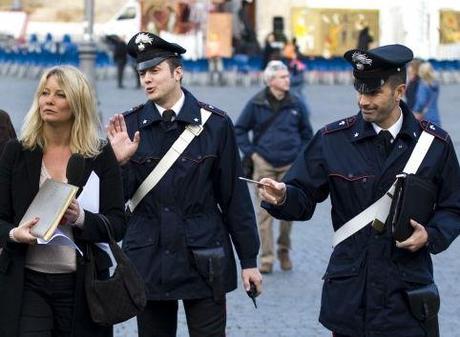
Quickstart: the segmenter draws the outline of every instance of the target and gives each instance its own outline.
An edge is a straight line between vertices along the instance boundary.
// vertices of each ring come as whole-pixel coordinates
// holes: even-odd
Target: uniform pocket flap
[[[157,227],[155,224],[155,220],[150,217],[135,214],[137,215],[133,215],[128,225],[128,229],[124,239],[123,240],[123,250],[130,250],[137,249],[150,246],[157,245],[159,240],[159,232]]]
[[[361,269],[361,260],[345,259],[335,259],[331,260],[327,269],[325,273],[322,278],[323,280],[330,279],[334,279],[352,277],[358,275]]]
[[[186,235],[187,246],[194,248],[206,248],[222,246],[223,242],[222,238],[223,236],[223,225],[221,217],[217,214],[202,214],[191,217],[185,219]]]

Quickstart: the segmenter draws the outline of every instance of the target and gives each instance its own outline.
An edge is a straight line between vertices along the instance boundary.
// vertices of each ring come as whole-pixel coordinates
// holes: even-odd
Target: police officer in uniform
[[[124,114],[112,117],[107,128],[108,136],[122,169],[126,199],[130,198],[187,126],[201,124],[201,108],[212,112],[202,131],[193,140],[155,187],[142,199],[130,218],[123,248],[145,280],[147,287],[148,304],[143,313],[138,316],[139,336],[176,336],[178,300],[183,300],[189,332],[192,337],[225,337],[226,312],[225,293],[237,288],[236,266],[231,241],[234,245],[241,265],[244,289],[249,291],[251,282],[260,294],[262,278],[256,264],[259,242],[254,214],[248,189],[245,183],[237,179],[242,173],[232,122],[224,112],[208,104],[200,102],[188,91],[180,86],[183,73],[180,56],[186,50],[175,43],[170,43],[151,33],[140,32],[131,38],[128,44],[128,53],[135,58],[142,85],[148,98],[146,103],[132,109]]]
[[[433,283],[433,273],[430,255],[446,250],[460,232],[460,169],[451,139],[445,131],[428,121],[418,122],[401,99],[404,95],[406,79],[405,65],[413,58],[412,51],[403,45],[387,45],[367,51],[354,49],[349,51],[343,56],[353,66],[359,113],[323,127],[302,152],[282,182],[265,178],[260,181],[271,186],[259,190],[265,208],[275,217],[288,220],[309,220],[315,209],[315,205],[330,196],[332,205],[331,211],[332,223],[335,231],[364,210],[385,194],[394,181],[397,174],[401,173],[423,130],[433,135],[434,139],[416,175],[437,185],[436,207],[430,220],[423,224],[410,220],[414,232],[407,240],[396,242],[388,225],[381,227],[369,224],[334,247],[324,279],[320,317],[319,321],[337,337],[410,337],[437,336],[428,333],[425,322],[417,320],[404,293],[414,289],[420,289]],[[420,307],[423,313],[425,303]]]

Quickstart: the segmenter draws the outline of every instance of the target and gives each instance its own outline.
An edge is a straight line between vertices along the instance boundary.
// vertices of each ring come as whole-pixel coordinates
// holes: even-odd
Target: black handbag
[[[435,185],[428,179],[412,174],[403,174],[398,176],[395,188],[395,191],[390,210],[389,217],[394,239],[401,242],[405,240],[411,236],[413,232],[413,228],[410,223],[410,218],[423,225],[427,225],[434,212],[436,203],[437,189]]]
[[[88,305],[91,317],[95,323],[106,326],[110,326],[127,320],[139,314],[144,308],[146,304],[146,291],[144,282],[132,263],[125,254],[113,238],[107,218],[99,214],[100,218],[103,220],[110,239],[109,245],[117,265],[112,276],[106,279],[97,279],[96,272],[95,259],[93,249],[96,249],[91,244],[88,249],[89,261],[87,266],[85,284]]]

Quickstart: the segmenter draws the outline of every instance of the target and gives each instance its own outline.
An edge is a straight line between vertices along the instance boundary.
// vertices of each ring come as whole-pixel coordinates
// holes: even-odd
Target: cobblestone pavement
[[[332,335],[318,323],[322,278],[331,250],[330,203],[326,201],[318,206],[313,218],[305,223],[294,223],[292,235],[294,270],[289,272],[280,271],[279,265],[275,265],[274,273],[264,277],[264,293],[258,300],[258,310],[254,309],[253,304],[240,287],[228,296],[228,320],[227,337],[290,337],[305,336],[324,337]],[[460,273],[459,269],[460,243],[458,239],[447,251],[434,257],[435,274],[442,300],[440,315],[441,336],[448,337],[460,336],[460,286]],[[324,124],[357,113],[355,95],[352,86],[309,86],[307,90],[307,96],[311,111],[311,120],[315,130]],[[19,130],[22,119],[30,104],[36,81],[7,78],[1,78],[0,83],[0,108],[11,113],[15,127]],[[255,87],[194,87],[190,90],[201,100],[217,106],[228,112],[233,119],[237,117],[248,98],[260,89]],[[122,90],[116,89],[113,81],[102,81],[97,84],[101,111],[104,122],[115,112],[121,112],[145,100],[142,91],[129,88]],[[440,107],[443,126],[451,134],[458,152],[460,148],[459,114],[460,100],[460,85],[441,87]],[[115,337],[137,337],[135,321],[131,320],[115,327]],[[180,308],[178,337],[188,336],[183,312]]]

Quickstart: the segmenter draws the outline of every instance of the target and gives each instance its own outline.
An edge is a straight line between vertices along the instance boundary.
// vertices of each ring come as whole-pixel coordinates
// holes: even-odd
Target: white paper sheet
[[[80,208],[87,210],[94,213],[99,213],[100,186],[100,182],[99,178],[96,173],[92,171],[81,193],[77,199],[79,203]]]
[[[57,245],[70,247],[76,249],[83,257],[83,253],[77,245],[66,235],[58,227],[55,231],[54,233],[48,241],[43,240],[45,239],[38,238],[37,241],[38,244]]]

